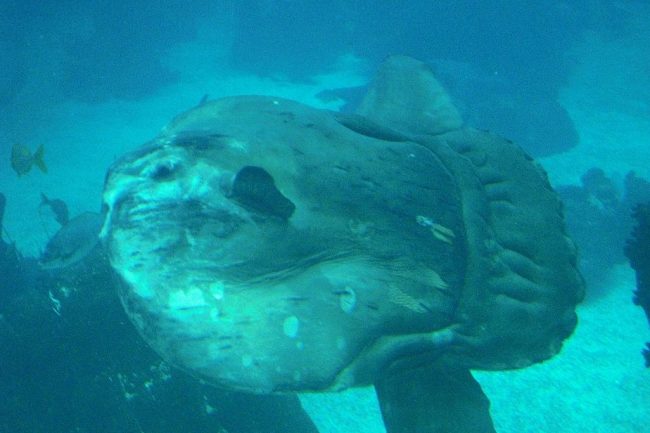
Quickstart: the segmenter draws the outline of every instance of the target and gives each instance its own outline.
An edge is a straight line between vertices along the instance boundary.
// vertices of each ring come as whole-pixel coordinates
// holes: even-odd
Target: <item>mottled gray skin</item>
[[[467,370],[471,368],[500,369],[521,367],[552,357],[576,325],[574,306],[582,297],[582,281],[575,267],[575,248],[564,232],[560,205],[541,170],[515,145],[492,135],[466,128],[426,66],[406,57],[389,58],[356,115],[346,117],[279,98],[259,96],[232,97],[205,103],[177,117],[153,142],[117,162],[108,173],[103,199],[109,212],[102,232],[112,264],[122,280],[122,302],[140,333],[167,361],[223,387],[259,393],[341,389],[351,386],[376,384],[388,431],[493,431],[488,411],[489,404]],[[399,406],[400,399],[423,384],[431,392],[409,407]],[[444,402],[456,398],[455,409],[444,410]]]

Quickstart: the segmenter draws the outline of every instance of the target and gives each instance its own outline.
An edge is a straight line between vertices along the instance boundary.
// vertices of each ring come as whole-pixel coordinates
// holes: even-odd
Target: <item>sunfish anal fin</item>
[[[489,412],[490,403],[478,383],[467,369],[439,369],[428,366],[418,368],[388,372],[375,383],[376,390],[387,433],[496,433]]]

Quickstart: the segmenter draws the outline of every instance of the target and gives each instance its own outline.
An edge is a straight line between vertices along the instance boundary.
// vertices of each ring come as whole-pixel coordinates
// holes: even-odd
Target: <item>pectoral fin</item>
[[[278,190],[272,177],[267,171],[260,167],[250,166],[246,166],[239,171],[236,176],[232,187],[231,198],[237,201],[243,206],[260,213],[269,215],[288,220],[295,210],[295,205]]]

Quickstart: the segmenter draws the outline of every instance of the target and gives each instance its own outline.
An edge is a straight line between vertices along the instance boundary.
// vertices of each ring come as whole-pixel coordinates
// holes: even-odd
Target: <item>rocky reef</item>
[[[632,267],[636,273],[637,288],[634,293],[634,303],[644,309],[647,318],[650,324],[650,201],[637,206],[634,211],[633,215],[637,223],[625,247],[625,253],[629,260]],[[643,353],[645,358],[646,367],[650,367],[650,343],[647,343]]]

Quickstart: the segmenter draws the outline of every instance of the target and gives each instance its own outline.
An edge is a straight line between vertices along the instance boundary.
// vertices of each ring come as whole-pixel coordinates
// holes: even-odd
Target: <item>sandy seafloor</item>
[[[211,98],[237,94],[272,94],[299,100],[311,105],[336,109],[336,101],[324,106],[314,95],[323,89],[358,85],[367,81],[352,58],[343,59],[336,72],[316,78],[314,84],[300,85],[221,70],[213,65],[195,67],[201,56],[188,54],[197,48],[190,44],[175,51],[169,62],[182,65],[182,83],[162,90],[156,96],[136,102],[112,101],[98,105],[72,103],[56,106],[47,118],[32,126],[31,145],[45,143],[49,174],[34,172],[19,180],[4,162],[0,173],[0,184],[8,202],[5,221],[7,230],[24,254],[38,254],[54,229],[47,215],[38,214],[39,192],[66,200],[73,215],[85,210],[98,210],[105,169],[116,157],[151,138],[176,114],[195,105],[206,92]],[[636,433],[650,431],[650,369],[644,369],[640,351],[650,334],[643,312],[631,304],[634,276],[629,266],[621,265],[610,270],[598,291],[606,294],[585,302],[579,309],[580,324],[560,354],[548,362],[518,371],[476,373],[491,401],[493,418],[499,433],[551,432]],[[626,70],[619,64],[633,48],[595,41],[575,49],[580,60],[567,87],[563,90],[561,100],[573,119],[580,135],[580,145],[569,152],[541,160],[555,184],[576,183],[582,173],[592,166],[598,166],[619,181],[629,169],[650,180],[650,109],[647,97],[648,81],[640,84],[626,78]],[[375,433],[384,431],[373,390],[361,389],[326,395],[308,394],[303,396],[303,403],[324,433],[346,432]],[[639,44],[637,54],[642,53],[648,44]]]

